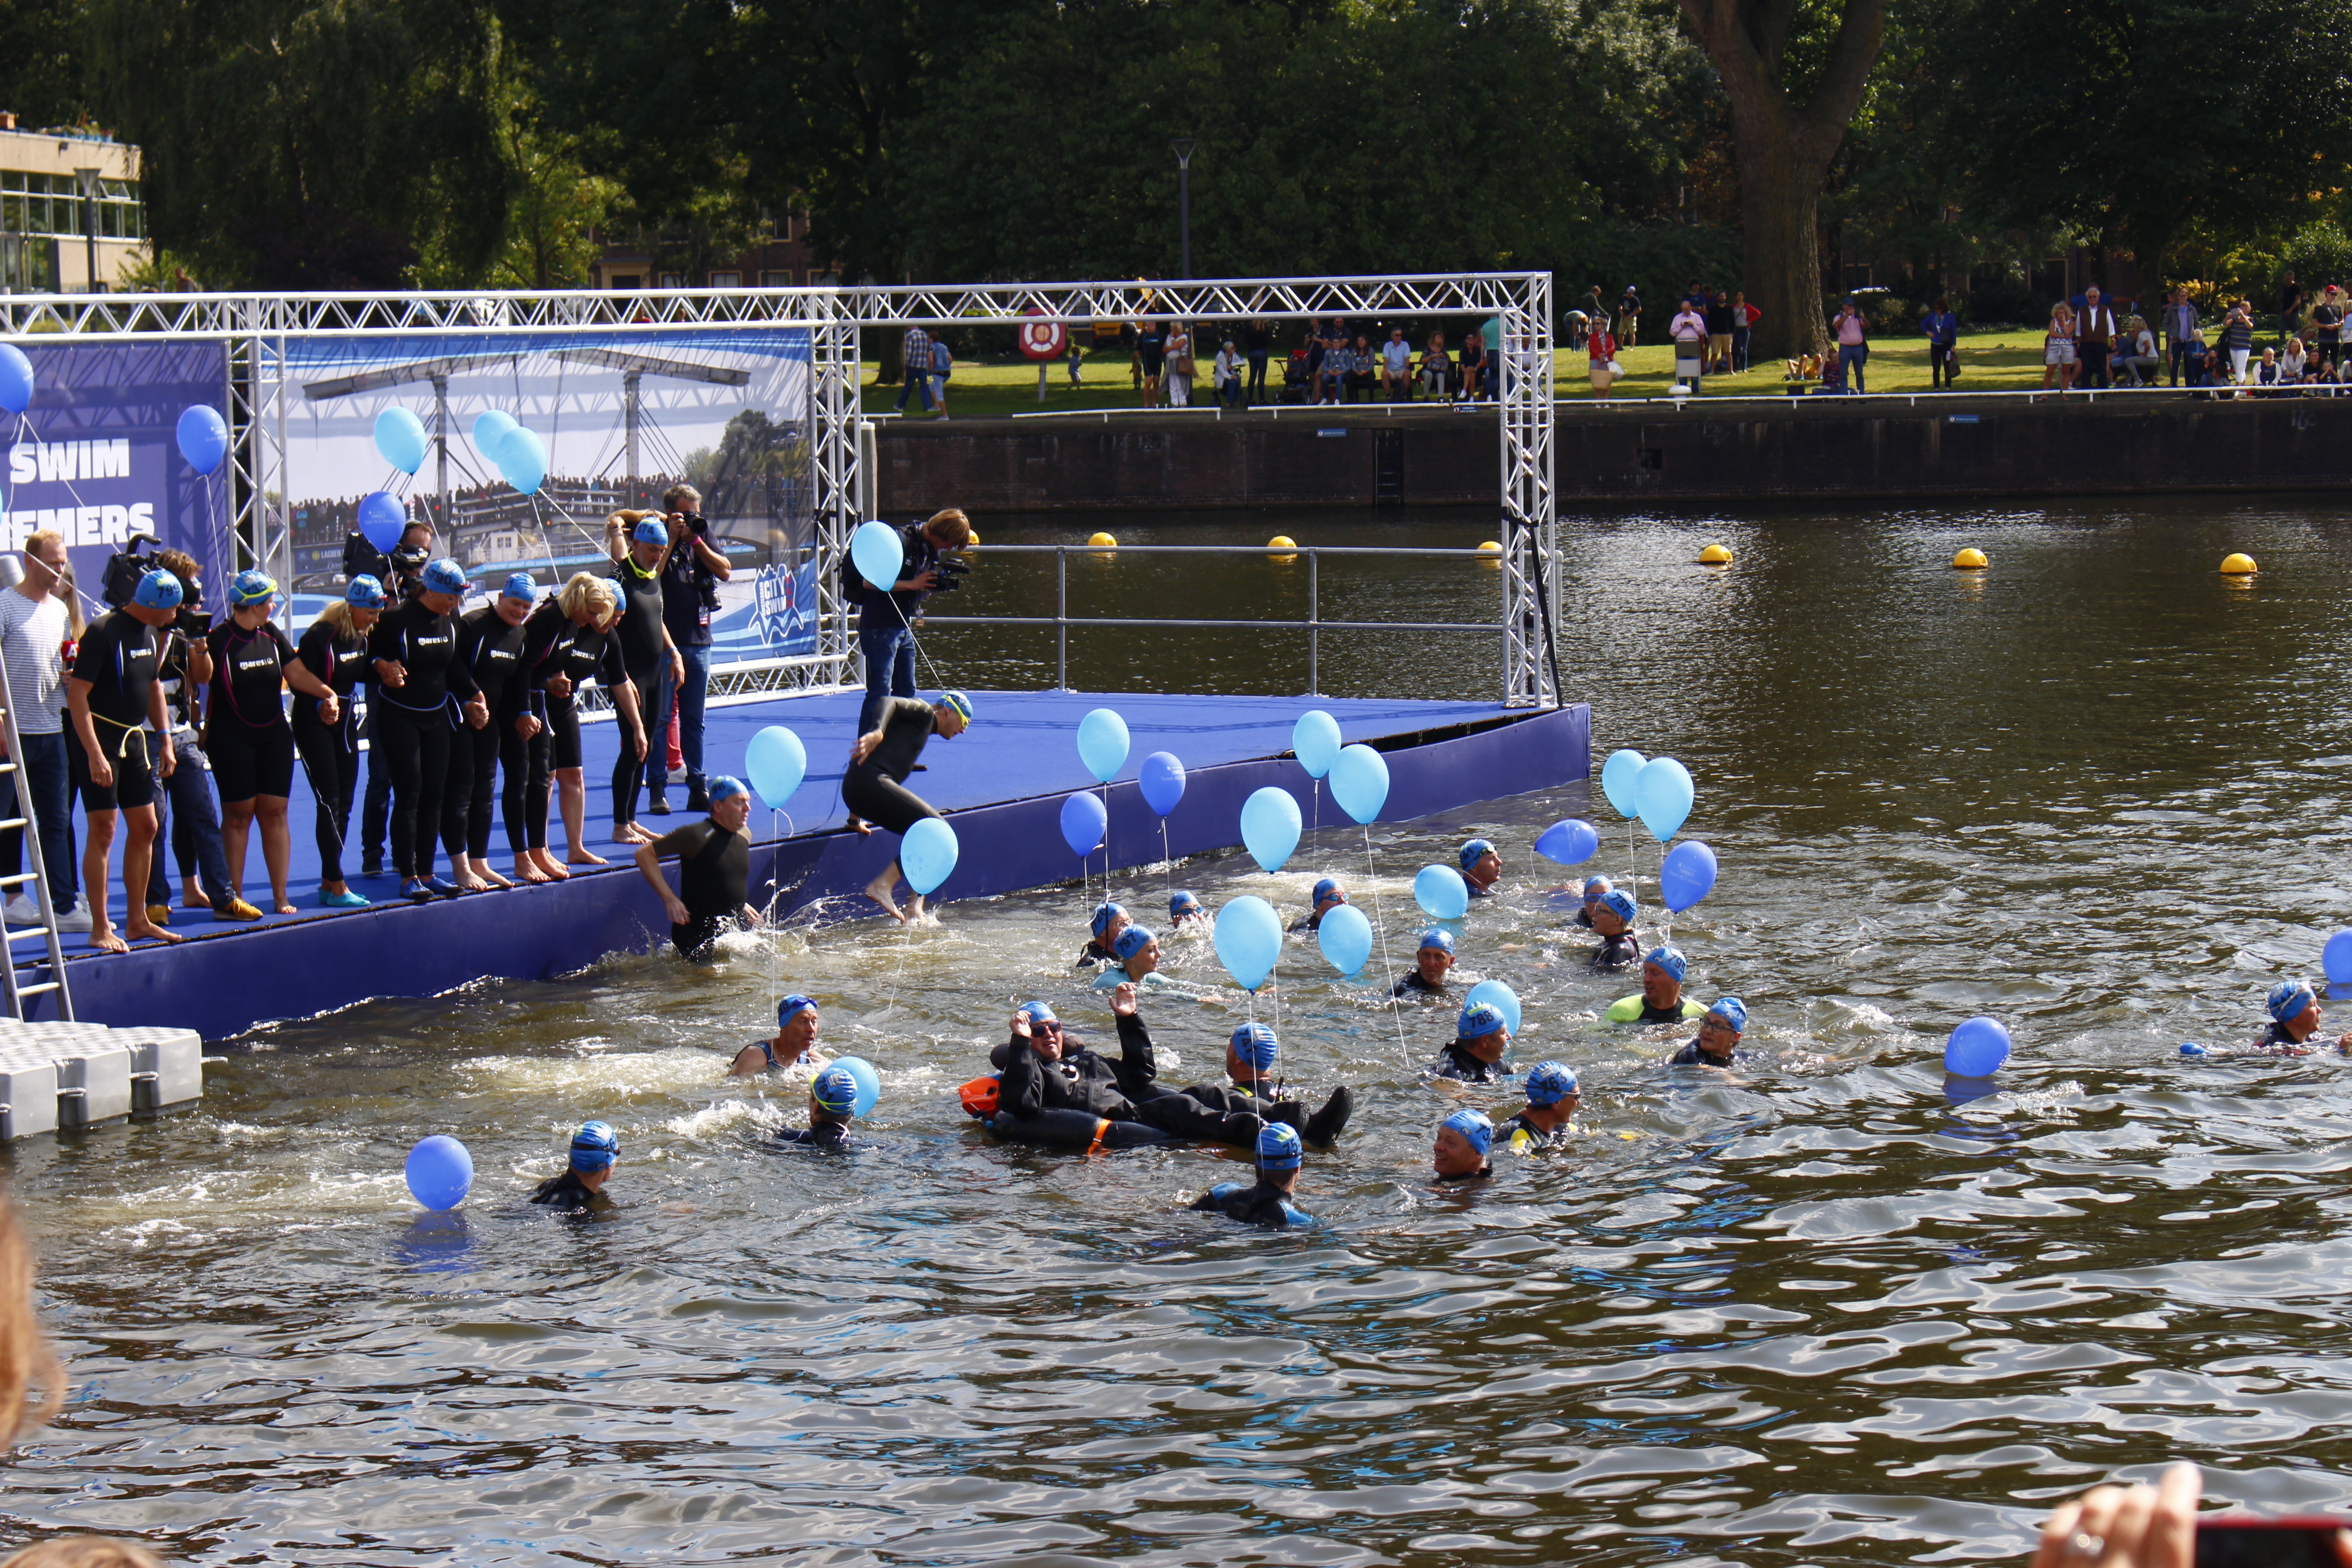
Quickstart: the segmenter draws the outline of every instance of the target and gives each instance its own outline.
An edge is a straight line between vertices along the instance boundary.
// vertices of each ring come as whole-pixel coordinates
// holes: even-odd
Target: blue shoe
[[[318,896],[318,902],[320,907],[331,909],[354,909],[370,907],[372,900],[347,889],[340,893],[320,892]]]
[[[421,884],[431,895],[445,898],[454,898],[468,890],[436,875],[424,879]]]
[[[434,895],[433,889],[425,879],[409,878],[403,880],[400,893],[404,898],[418,901],[429,900]]]

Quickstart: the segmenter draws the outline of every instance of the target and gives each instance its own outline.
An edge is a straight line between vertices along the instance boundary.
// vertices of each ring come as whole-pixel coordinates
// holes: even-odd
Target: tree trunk
[[[1751,142],[1737,132],[1741,115],[1733,116],[1742,198],[1744,289],[1761,312],[1751,341],[1751,357],[1759,361],[1832,353],[1823,300],[1818,214],[1821,171],[1801,166],[1785,134],[1760,134]]]

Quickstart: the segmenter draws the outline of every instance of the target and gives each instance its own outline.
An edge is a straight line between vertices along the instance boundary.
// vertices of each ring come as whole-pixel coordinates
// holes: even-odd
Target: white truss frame
[[[233,513],[238,559],[291,578],[285,473],[289,340],[300,336],[458,335],[587,328],[621,333],[673,329],[806,327],[812,333],[818,648],[814,656],[758,662],[728,679],[739,692],[841,686],[854,676],[855,654],[835,568],[859,520],[859,329],[1024,321],[1298,320],[1311,317],[1493,314],[1500,319],[1499,458],[1504,531],[1502,700],[1510,706],[1554,706],[1561,700],[1551,672],[1555,637],[1545,593],[1558,569],[1549,275],[1506,272],[1334,278],[691,290],[146,295],[0,295],[0,338],[218,339],[228,344]]]

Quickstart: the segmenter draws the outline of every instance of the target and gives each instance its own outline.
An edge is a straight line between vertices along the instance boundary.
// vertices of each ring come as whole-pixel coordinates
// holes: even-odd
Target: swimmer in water
[[[1526,1106],[1499,1129],[1505,1135],[1506,1147],[1515,1154],[1563,1144],[1573,1132],[1572,1117],[1581,1102],[1575,1069],[1563,1063],[1549,1060],[1538,1064],[1525,1078]]]
[[[1181,931],[1192,926],[1206,926],[1208,922],[1206,913],[1198,898],[1189,890],[1179,890],[1171,895],[1170,900],[1171,930]]]
[[[1263,1023],[1249,1023],[1236,1028],[1229,1038],[1226,1054],[1227,1085],[1188,1085],[1182,1092],[1209,1109],[1227,1112],[1252,1111],[1269,1122],[1280,1122],[1298,1131],[1306,1142],[1319,1148],[1328,1148],[1352,1116],[1353,1092],[1345,1085],[1336,1088],[1319,1110],[1307,1114],[1303,1101],[1277,1100],[1270,1074],[1279,1055],[1276,1031]]]
[[[1434,1172],[1441,1183],[1484,1178],[1493,1173],[1487,1159],[1495,1132],[1488,1116],[1475,1108],[1464,1107],[1449,1113],[1439,1124],[1433,1152]]]
[[[1401,998],[1418,994],[1442,995],[1445,994],[1447,977],[1455,963],[1454,941],[1451,933],[1436,927],[1423,933],[1415,956],[1415,969],[1400,979],[1392,988],[1391,996]]]
[[[1688,961],[1678,948],[1667,943],[1651,951],[1643,961],[1643,993],[1618,1000],[1609,1007],[1603,1016],[1612,1023],[1646,1025],[1671,1023],[1701,1017],[1705,1010],[1683,994],[1682,984],[1687,973]]]
[[[1276,1123],[1262,1128],[1255,1144],[1256,1182],[1251,1185],[1229,1182],[1215,1185],[1189,1206],[1194,1211],[1218,1213],[1243,1223],[1277,1229],[1314,1224],[1313,1218],[1293,1204],[1303,1157],[1300,1137],[1291,1127]]]
[[[885,706],[880,725],[856,740],[840,790],[854,829],[869,836],[877,826],[902,837],[917,821],[942,815],[903,785],[931,736],[951,741],[972,722],[973,706],[962,692],[949,690],[934,704],[909,697],[892,697]],[[902,924],[924,925],[937,922],[925,912],[923,895],[912,892],[904,911],[893,900],[901,869],[896,858],[865,888],[866,895]]]
[[[1116,963],[1116,956],[1112,943],[1130,921],[1130,917],[1124,906],[1115,901],[1106,901],[1094,910],[1091,919],[1091,936],[1076,962],[1080,968]]]
[[[1727,1068],[1734,1064],[1738,1047],[1748,1016],[1743,1002],[1734,995],[1720,998],[1701,1018],[1697,1037],[1670,1058],[1666,1065],[1678,1067],[1692,1066]]]
[[[1131,922],[1124,925],[1112,944],[1115,963],[1102,967],[1091,983],[1090,989],[1104,992],[1129,983],[1140,990],[1148,990],[1195,1001],[1219,1001],[1215,994],[1198,991],[1179,983],[1160,972],[1160,948],[1156,932]]]
[[[1482,837],[1470,839],[1460,847],[1457,857],[1469,894],[1473,899],[1490,896],[1502,875],[1503,866],[1497,851],[1490,840]]]
[[[551,1206],[563,1213],[591,1212],[613,1208],[613,1201],[603,1193],[616,1163],[620,1146],[614,1131],[603,1121],[591,1121],[583,1124],[571,1140],[568,1169],[539,1184],[528,1202]]]
[[[809,1125],[804,1129],[782,1129],[774,1136],[781,1142],[841,1150],[853,1147],[849,1135],[857,1091],[856,1081],[848,1068],[834,1064],[816,1074],[811,1084],[809,1097]]]
[[[1638,909],[1632,895],[1621,889],[1612,889],[1593,904],[1590,912],[1592,928],[1603,940],[1592,955],[1589,966],[1595,972],[1606,972],[1624,967],[1638,961],[1642,953],[1633,928]]]
[[[2312,1041],[2324,1019],[2314,989],[2305,982],[2291,980],[2280,982],[2270,990],[2265,1005],[2272,1021],[2263,1033],[2246,1048],[2252,1053],[2294,1057],[2313,1054]],[[2339,1053],[2352,1055],[2352,1033],[2346,1034],[2335,1043]]]
[[[1513,1074],[1503,1059],[1510,1047],[1512,1037],[1500,1010],[1491,1004],[1482,1002],[1463,1010],[1457,1022],[1457,1037],[1447,1045],[1431,1069],[1433,1077],[1479,1084],[1492,1083]]]
[[[1596,906],[1613,888],[1613,883],[1606,876],[1596,876],[1587,879],[1583,887],[1581,906],[1570,923],[1584,929],[1593,929],[1593,912]]]
[[[824,1067],[826,1059],[814,1049],[820,1026],[818,1003],[805,994],[794,994],[782,997],[778,1005],[778,1032],[771,1040],[751,1043],[735,1054],[728,1077],[741,1078],[803,1068],[814,1068]]]
[[[1318,929],[1321,921],[1328,910],[1349,902],[1346,891],[1335,879],[1326,878],[1316,882],[1312,893],[1312,912],[1287,928],[1293,933],[1313,931]]]
[[[1204,1106],[1185,1094],[1158,1088],[1156,1058],[1150,1037],[1138,1012],[1136,986],[1122,982],[1112,994],[1112,1007],[1121,1049],[1117,1061],[1065,1039],[1059,1020],[1046,1003],[1033,999],[1012,1016],[1010,1039],[991,1058],[1001,1068],[999,1103],[1003,1112],[1024,1120],[1050,1109],[1076,1109],[1106,1120],[1139,1121],[1176,1137],[1251,1148],[1263,1123],[1259,1115]]]

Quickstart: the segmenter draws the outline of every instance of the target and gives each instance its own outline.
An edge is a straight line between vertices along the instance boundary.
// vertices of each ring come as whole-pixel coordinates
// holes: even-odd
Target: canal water
[[[1252,1234],[1182,1205],[1242,1166],[1192,1148],[1083,1161],[982,1142],[955,1104],[1017,1000],[1045,996],[1082,1030],[1108,1026],[1068,967],[1100,881],[952,907],[937,932],[852,922],[739,942],[712,971],[627,954],[562,984],[483,985],[429,1003],[377,1004],[217,1046],[199,1111],[16,1150],[15,1191],[44,1257],[44,1307],[71,1368],[66,1413],[8,1458],[0,1535],[136,1534],[178,1563],[372,1565],[794,1563],[1818,1563],[2014,1560],[2053,1499],[2185,1455],[2207,1466],[2210,1493],[2271,1510],[2352,1508],[2351,1066],[2337,1058],[2183,1061],[2179,1043],[2250,1039],[2274,977],[2309,975],[2346,908],[2347,523],[2341,506],[2187,500],[2032,510],[1574,520],[1566,529],[1561,667],[1597,741],[1684,759],[1722,881],[1674,925],[1699,997],[1744,996],[1753,1059],[1730,1078],[1661,1067],[1685,1032],[1612,1027],[1597,1016],[1630,983],[1592,977],[1531,840],[1563,815],[1603,822],[1605,868],[1653,878],[1659,852],[1579,787],[1361,833],[1324,822],[1278,878],[1227,854],[1112,879],[1148,920],[1171,885],[1302,906],[1314,876],[1338,875],[1391,933],[1362,983],[1338,982],[1300,938],[1255,1015],[1278,1023],[1292,1084],[1357,1087],[1356,1123],[1305,1170],[1306,1233]],[[1509,979],[1527,1004],[1517,1061],[1569,1060],[1583,1079],[1585,1137],[1463,1189],[1431,1184],[1427,1149],[1449,1099],[1416,1076],[1451,1031],[1440,1008],[1382,1006],[1381,980],[1407,962],[1412,873],[1475,833],[1501,844],[1507,881],[1464,926],[1463,970]],[[779,985],[824,1000],[824,1043],[879,1063],[886,1089],[855,1158],[811,1157],[766,1136],[803,1112],[792,1087],[721,1083],[726,1053],[768,1029]],[[1090,633],[1072,643],[1075,685],[1297,691],[1305,651],[1279,635]],[[1227,616],[1299,603],[1295,565],[1073,563],[1073,610]],[[1451,635],[1325,647],[1326,690],[1456,697],[1493,690],[1492,639]],[[1323,615],[1476,620],[1495,604],[1491,568],[1401,562],[1321,569]],[[1190,937],[1171,966],[1219,999],[1148,1005],[1179,1083],[1213,1077],[1223,1036],[1252,1011]],[[586,1115],[620,1128],[616,1211],[564,1222],[520,1202]],[[1187,527],[1183,540],[1476,544],[1479,522],[1288,517]],[[972,687],[1050,679],[1051,637],[936,629],[932,655]],[[462,1215],[420,1219],[398,1174],[411,1142],[446,1131],[472,1147],[478,1177]],[[2019,1050],[1990,1095],[1946,1083],[1939,1042],[1976,1013],[2007,1019]],[[1052,564],[984,552],[963,609],[1050,606]],[[992,541],[1080,539],[1101,521],[982,524]],[[2263,563],[2244,585],[2214,571],[2231,549]],[[1990,572],[1948,569],[1962,544],[1989,552]],[[1727,571],[1691,564],[1714,540],[1737,552]]]

